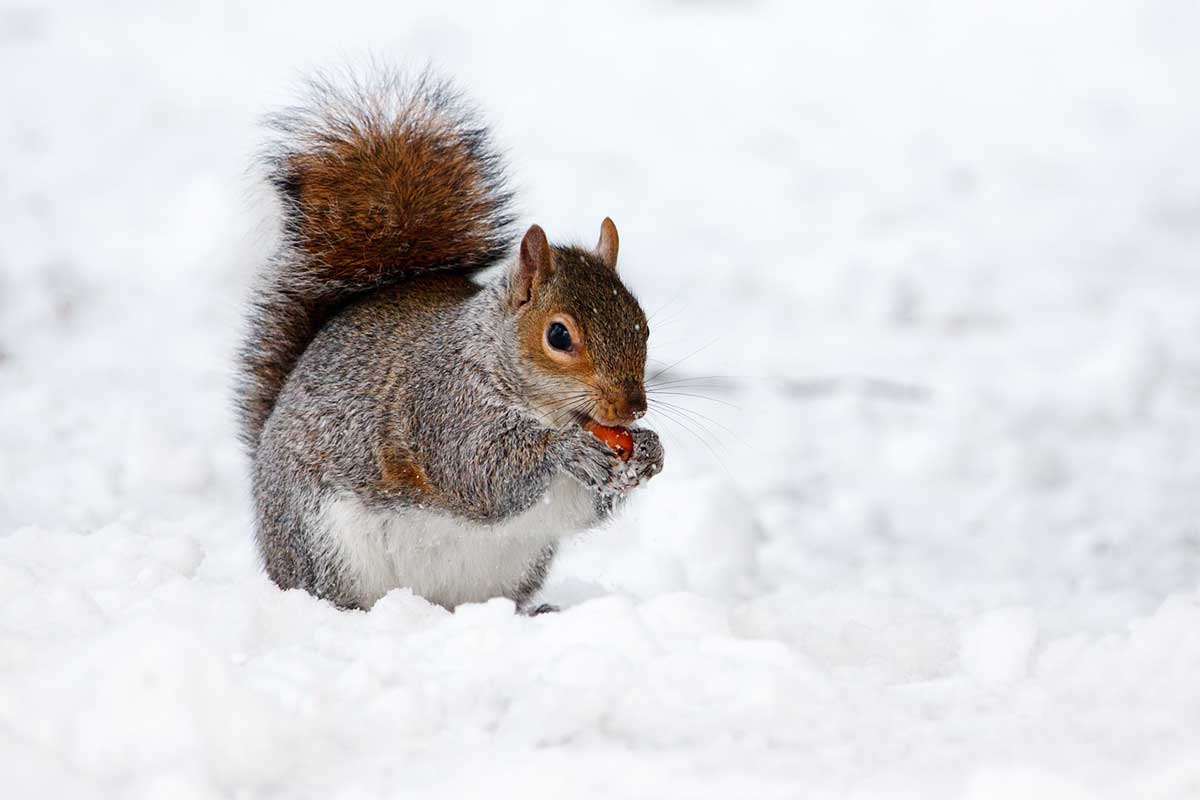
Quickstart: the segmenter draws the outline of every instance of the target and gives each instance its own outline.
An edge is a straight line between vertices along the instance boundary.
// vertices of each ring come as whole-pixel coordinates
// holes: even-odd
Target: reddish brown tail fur
[[[270,117],[269,125],[276,135],[264,158],[268,178],[282,199],[285,240],[278,255],[264,269],[252,303],[248,334],[242,350],[239,398],[243,440],[252,452],[289,373],[308,344],[339,306],[357,295],[429,270],[476,271],[502,258],[511,243],[509,202],[500,159],[471,110],[448,84],[426,75],[409,81],[387,72],[365,81],[350,79],[342,86],[322,77],[311,82],[305,103]]]

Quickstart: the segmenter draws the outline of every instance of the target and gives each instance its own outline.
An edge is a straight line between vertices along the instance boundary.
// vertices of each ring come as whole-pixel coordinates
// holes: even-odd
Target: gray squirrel
[[[282,588],[301,588],[344,608],[367,608],[391,589],[403,586],[445,608],[495,597],[510,597],[525,614],[549,609],[530,607],[563,535],[588,528],[608,516],[628,492],[662,470],[664,454],[658,435],[648,429],[632,427],[633,451],[627,462],[583,425],[630,426],[647,411],[644,377],[648,328],[645,313],[617,275],[618,233],[611,219],[604,219],[596,248],[550,244],[540,226],[530,226],[512,258],[511,201],[500,159],[474,113],[450,85],[427,75],[413,79],[379,73],[364,80],[313,80],[304,103],[268,119],[275,136],[264,156],[265,172],[283,208],[281,244],[257,277],[240,364],[237,398],[242,438],[252,457],[257,542],[266,572]],[[475,273],[495,264],[504,265],[490,281],[478,282]]]

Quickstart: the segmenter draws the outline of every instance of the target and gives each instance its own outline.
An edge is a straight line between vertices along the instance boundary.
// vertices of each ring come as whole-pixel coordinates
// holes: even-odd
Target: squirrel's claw
[[[664,458],[664,452],[661,441],[655,432],[647,429],[634,429],[632,432],[634,440],[634,452],[628,464],[636,476],[634,486],[642,484],[663,470]]]

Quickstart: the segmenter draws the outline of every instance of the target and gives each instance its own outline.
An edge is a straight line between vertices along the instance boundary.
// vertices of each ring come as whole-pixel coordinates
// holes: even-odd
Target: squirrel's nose
[[[641,418],[646,413],[647,407],[647,398],[644,389],[639,386],[626,393],[626,404],[628,416],[635,420]]]
[[[645,415],[647,408],[647,398],[643,386],[630,383],[619,388],[613,386],[596,408],[596,418],[601,424],[613,426],[628,425]]]

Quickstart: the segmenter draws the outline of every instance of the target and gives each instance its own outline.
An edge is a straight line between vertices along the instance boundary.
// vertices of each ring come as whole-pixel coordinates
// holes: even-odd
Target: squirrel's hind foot
[[[519,613],[525,616],[533,617],[549,613],[558,613],[561,609],[557,605],[543,603],[536,606],[520,609]]]

